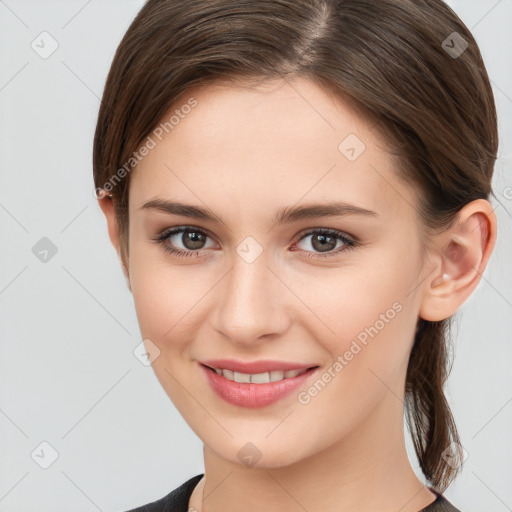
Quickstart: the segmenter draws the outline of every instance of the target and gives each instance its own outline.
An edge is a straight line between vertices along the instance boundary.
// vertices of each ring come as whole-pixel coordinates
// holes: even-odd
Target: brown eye
[[[325,257],[337,255],[356,246],[356,241],[334,230],[319,230],[310,231],[302,236],[297,246],[305,240],[310,239],[300,249],[307,253],[307,257]]]
[[[319,234],[314,234],[311,240],[311,244],[314,249],[323,252],[327,251],[332,250],[336,247],[337,243],[337,239],[331,235]]]
[[[187,231],[189,230],[183,232],[181,239],[181,241],[187,250],[195,250],[203,248],[205,241],[207,237],[204,233],[197,231]]]
[[[187,257],[200,255],[201,250],[211,248],[206,246],[207,240],[212,238],[203,231],[192,227],[182,227],[166,230],[164,231],[153,240],[162,245],[165,251],[171,254]]]

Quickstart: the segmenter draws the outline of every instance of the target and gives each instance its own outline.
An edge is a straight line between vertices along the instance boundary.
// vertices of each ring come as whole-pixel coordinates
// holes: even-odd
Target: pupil
[[[185,232],[183,235],[183,242],[186,247],[192,250],[200,249],[204,243],[204,236],[197,232]]]
[[[330,235],[319,234],[313,238],[312,243],[313,247],[321,252],[325,252],[329,250],[334,248],[336,244],[336,240]],[[332,247],[329,247],[329,243],[330,243]],[[317,244],[318,241],[318,246]],[[334,246],[333,244],[334,241]]]

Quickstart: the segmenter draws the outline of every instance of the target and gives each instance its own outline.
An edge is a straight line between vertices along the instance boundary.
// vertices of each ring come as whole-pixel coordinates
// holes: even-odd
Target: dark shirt
[[[160,499],[143,506],[133,509],[127,512],[188,512],[188,503],[193,490],[204,475],[200,474],[193,477],[182,484],[167,495]],[[429,487],[429,490],[434,493],[437,497],[430,505],[417,512],[460,512],[460,510],[454,507],[449,501],[445,499],[443,495],[438,493]]]

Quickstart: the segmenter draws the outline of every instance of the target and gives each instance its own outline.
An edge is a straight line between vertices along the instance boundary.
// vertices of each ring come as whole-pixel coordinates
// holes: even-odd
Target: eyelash
[[[307,254],[305,258],[326,258],[338,255],[343,252],[348,251],[357,247],[359,243],[355,238],[350,238],[335,230],[326,228],[319,228],[310,230],[303,234],[300,238],[297,243],[301,241],[305,238],[313,234],[319,234],[333,236],[337,241],[340,240],[346,245],[343,248],[323,253],[308,251],[302,251]],[[166,242],[171,236],[188,231],[194,232],[209,236],[206,232],[192,226],[185,226],[176,228],[167,229],[159,233],[152,241],[162,246],[165,252],[176,255],[179,257],[192,257],[197,256],[203,249],[185,251],[171,247]]]

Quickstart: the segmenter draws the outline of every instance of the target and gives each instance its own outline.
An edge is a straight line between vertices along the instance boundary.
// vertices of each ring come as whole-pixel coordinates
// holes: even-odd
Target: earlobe
[[[121,241],[119,228],[112,196],[107,193],[98,196],[98,203],[106,219],[108,232],[110,240],[119,257],[123,273],[127,281],[128,288],[131,290],[128,270],[123,260],[121,252]]]
[[[479,283],[494,248],[496,239],[496,219],[492,207],[488,201],[479,199],[468,204],[461,210],[454,226],[440,235],[438,240],[434,241],[436,266],[425,281],[423,298],[419,314],[424,320],[435,321],[440,321],[453,315],[469,297]]]

